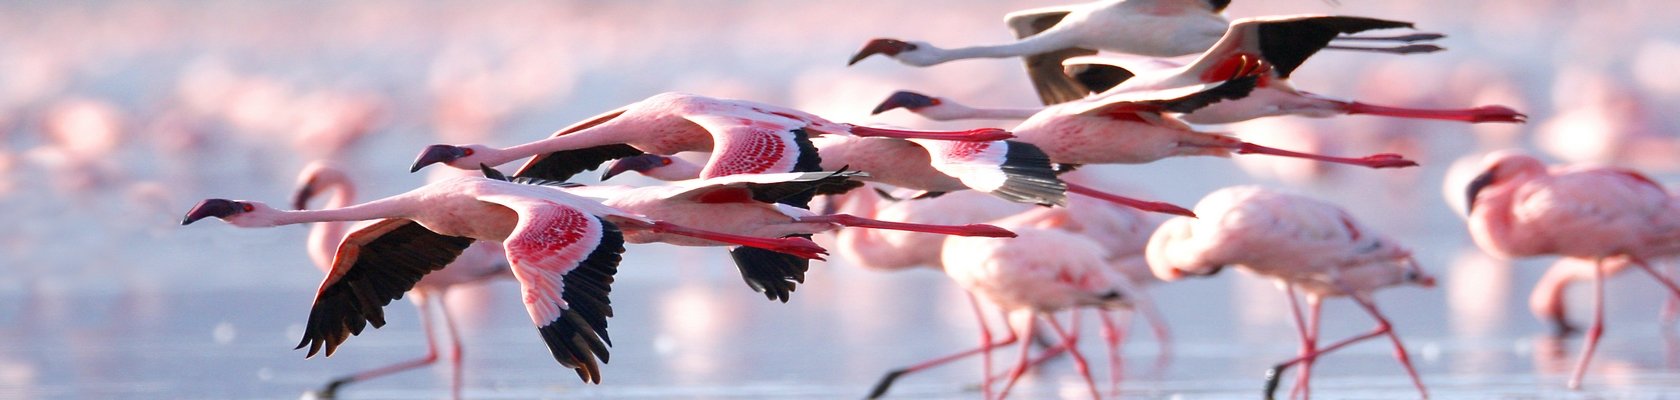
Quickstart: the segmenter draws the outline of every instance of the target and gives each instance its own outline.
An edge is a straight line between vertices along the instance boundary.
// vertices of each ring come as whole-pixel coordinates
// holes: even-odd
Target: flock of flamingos
[[[1356,114],[1480,123],[1523,123],[1527,116],[1503,106],[1442,110],[1368,104],[1300,91],[1290,86],[1291,72],[1320,50],[1366,53],[1379,57],[1435,52],[1439,34],[1415,32],[1409,22],[1350,16],[1302,15],[1225,20],[1226,0],[1109,0],[1012,12],[1004,19],[1020,40],[1002,45],[944,48],[920,41],[881,38],[867,42],[850,63],[885,57],[917,68],[973,58],[1022,58],[1045,107],[1033,109],[985,108],[922,93],[895,92],[872,111],[915,113],[930,119],[1017,119],[1015,127],[940,132],[851,124],[776,105],[679,93],[661,93],[556,131],[552,136],[505,148],[474,144],[421,146],[411,171],[444,169],[430,183],[401,194],[360,203],[343,169],[329,162],[312,163],[299,177],[296,196],[286,209],[251,200],[207,199],[186,213],[183,225],[213,217],[242,228],[314,224],[307,242],[312,259],[325,273],[298,348],[330,355],[350,337],[384,325],[384,307],[407,294],[424,311],[442,298],[428,295],[448,285],[510,276],[518,281],[530,319],[556,360],[588,383],[600,383],[609,357],[612,284],[627,242],[726,247],[749,287],[772,300],[788,301],[812,261],[831,255],[812,236],[831,233],[835,254],[872,269],[939,268],[968,292],[982,327],[980,347],[890,372],[868,395],[880,398],[904,375],[970,356],[984,357],[982,396],[1003,399],[1025,370],[1068,354],[1093,398],[1103,395],[1058,312],[1078,309],[1137,310],[1164,336],[1143,285],[1215,274],[1228,265],[1274,279],[1289,296],[1302,349],[1268,371],[1263,393],[1270,399],[1287,371],[1297,371],[1291,395],[1307,396],[1314,359],[1365,339],[1386,339],[1421,397],[1429,397],[1398,332],[1371,300],[1371,292],[1389,286],[1435,284],[1405,247],[1330,202],[1252,185],[1214,190],[1191,208],[1081,186],[1081,164],[1142,164],[1178,156],[1277,156],[1382,169],[1417,166],[1402,154],[1332,155],[1263,146],[1192,127],[1267,118],[1319,118]],[[1517,151],[1499,151],[1486,156],[1462,192],[1469,231],[1481,250],[1506,258],[1555,255],[1592,261],[1596,312],[1567,387],[1579,389],[1603,327],[1603,278],[1634,265],[1680,295],[1680,288],[1646,261],[1680,253],[1680,205],[1657,183],[1629,169],[1547,165]],[[1371,315],[1376,327],[1353,337],[1320,342],[1319,305],[1327,297],[1347,297]],[[575,174],[604,167],[603,179],[634,172],[669,183],[659,186],[586,185],[568,182]],[[316,392],[330,398],[342,385],[425,365],[412,362],[346,376]],[[1003,375],[994,375],[991,349],[1018,344],[1018,357]],[[1119,323],[1101,311],[1110,360],[1118,360]],[[984,328],[990,313],[982,302],[995,306],[1011,329],[999,338]],[[1561,330],[1573,330],[1556,303],[1548,314]],[[687,152],[709,152],[703,164],[671,156]],[[1146,212],[1175,215],[1157,228],[1149,223]],[[1156,59],[1200,54],[1184,65]],[[459,358],[454,358],[454,395],[460,391]],[[524,163],[506,173],[497,168],[522,159]]]

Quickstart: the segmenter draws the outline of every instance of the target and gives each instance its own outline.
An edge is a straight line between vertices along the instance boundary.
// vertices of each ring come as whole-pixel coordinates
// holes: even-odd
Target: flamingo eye
[[[471,156],[474,154],[474,150],[469,148],[465,148],[467,149],[463,149],[463,156]]]
[[[246,203],[242,203],[242,210],[245,212],[250,212],[254,210],[254,206],[252,204]]]
[[[671,159],[667,158],[661,158],[660,161],[661,161],[661,165],[669,165],[672,163]]]

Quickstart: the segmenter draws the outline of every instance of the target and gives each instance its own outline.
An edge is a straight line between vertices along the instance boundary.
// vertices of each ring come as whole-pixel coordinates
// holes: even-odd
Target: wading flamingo
[[[1614,269],[1611,262],[1621,258],[1643,269],[1679,296],[1680,287],[1650,266],[1647,260],[1680,254],[1680,204],[1658,184],[1636,171],[1618,168],[1550,168],[1534,157],[1513,150],[1490,153],[1483,161],[1484,170],[1469,183],[1466,193],[1469,214],[1468,227],[1474,241],[1486,252],[1504,258],[1554,255],[1595,261],[1594,278],[1594,318],[1577,363],[1567,385],[1571,389],[1578,389],[1603,330],[1603,280]]]
[[[1307,197],[1281,193],[1254,186],[1223,188],[1204,197],[1194,208],[1201,219],[1172,218],[1152,235],[1147,250],[1148,263],[1160,279],[1171,281],[1191,275],[1210,275],[1231,264],[1257,274],[1276,279],[1288,294],[1303,348],[1300,356],[1278,364],[1268,371],[1264,395],[1271,398],[1283,371],[1294,364],[1303,365],[1295,389],[1307,393],[1312,361],[1324,354],[1356,342],[1385,335],[1394,343],[1395,355],[1423,397],[1428,393],[1417,375],[1397,334],[1369,297],[1378,288],[1408,284],[1433,286],[1433,278],[1423,272],[1406,248],[1357,222],[1340,207]],[[1319,309],[1323,297],[1347,296],[1359,305],[1379,323],[1373,331],[1321,347],[1317,345]],[[1295,296],[1296,289],[1304,290],[1311,316],[1304,323]]]

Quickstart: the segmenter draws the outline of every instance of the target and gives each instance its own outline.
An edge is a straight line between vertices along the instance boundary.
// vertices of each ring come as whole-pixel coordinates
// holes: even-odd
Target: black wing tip
[[[622,233],[616,225],[598,217],[603,229],[601,241],[591,253],[574,269],[561,278],[565,289],[561,296],[569,306],[561,310],[560,317],[537,329],[557,362],[574,370],[584,382],[599,384],[601,377],[600,365],[609,362],[612,342],[607,330],[609,317],[613,315],[609,298],[611,285],[624,251]]]
[[[1005,176],[1003,185],[989,193],[1013,202],[1047,205],[1067,205],[1067,185],[1057,177],[1058,172],[1046,153],[1036,146],[1028,143],[1012,141],[1005,141],[1008,145],[1003,164],[999,168]]]
[[[641,150],[627,144],[612,144],[581,149],[558,151],[539,156],[540,157],[515,173],[514,178],[536,178],[554,181],[566,181],[585,170],[595,171],[603,163],[621,158],[643,154]]]
[[[799,284],[804,282],[809,266],[809,260],[792,255],[745,246],[731,249],[730,254],[747,285],[755,291],[764,294],[768,300],[786,303]],[[811,235],[796,235],[809,238]]]

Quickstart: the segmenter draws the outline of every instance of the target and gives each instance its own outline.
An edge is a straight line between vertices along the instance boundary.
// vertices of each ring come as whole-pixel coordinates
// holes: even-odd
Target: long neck
[[[317,222],[340,221],[358,221],[402,217],[412,217],[415,207],[411,206],[410,196],[404,195],[400,195],[340,208],[313,210],[280,211],[272,220],[274,225],[286,225]]]
[[[310,256],[317,266],[324,270],[330,269],[332,260],[338,245],[344,237],[348,229],[349,221],[325,221],[316,223],[312,226],[307,240],[307,244]],[[346,207],[352,203],[356,195],[355,187],[347,182],[341,182],[333,186],[334,190],[333,194],[324,206],[325,209],[336,209]]]
[[[515,160],[561,151],[590,148],[604,145],[624,143],[628,141],[620,132],[629,133],[633,130],[623,130],[618,120],[613,120],[581,130],[544,139],[495,150],[488,157],[487,165],[501,165]]]
[[[966,116],[962,119],[999,119],[1022,120],[1029,118],[1043,110],[1043,108],[978,108],[960,104],[948,103],[954,111],[956,111]]]
[[[947,49],[939,49],[934,53],[940,62],[974,58],[1009,58],[1043,53],[1061,49],[1066,45],[1053,37],[1047,37],[1043,35],[1036,35],[1013,43],[998,45],[973,46]]]

